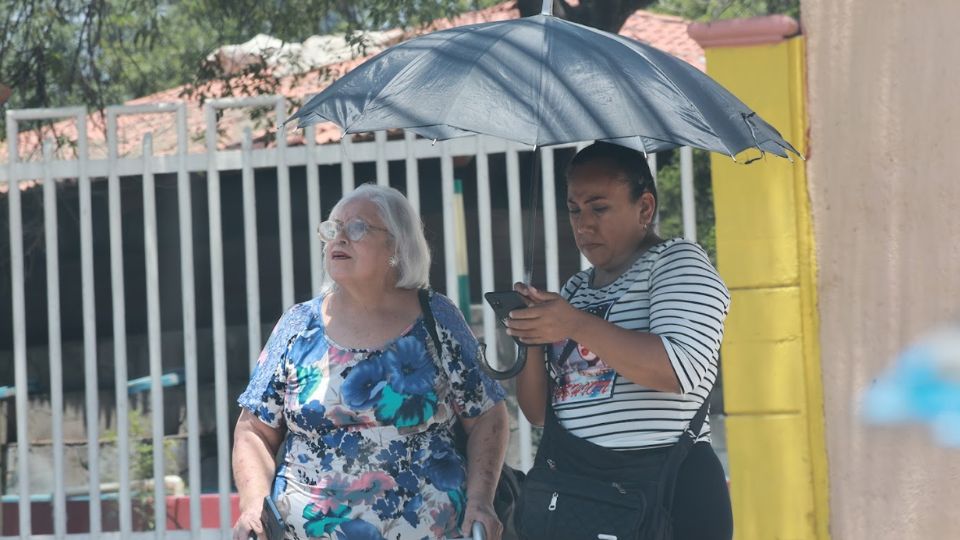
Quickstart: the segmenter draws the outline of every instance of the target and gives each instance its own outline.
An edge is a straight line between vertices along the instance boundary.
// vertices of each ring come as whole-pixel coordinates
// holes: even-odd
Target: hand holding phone
[[[506,321],[509,317],[510,312],[517,309],[522,309],[527,307],[527,300],[520,294],[513,290],[509,291],[497,291],[485,293],[484,298],[494,311],[498,323],[501,327],[506,328]],[[513,336],[513,340],[520,346],[526,345],[517,338]]]

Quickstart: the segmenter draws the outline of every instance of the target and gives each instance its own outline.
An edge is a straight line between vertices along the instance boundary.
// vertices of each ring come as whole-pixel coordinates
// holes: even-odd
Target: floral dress
[[[439,361],[431,352],[430,337],[422,317],[402,334],[379,350],[345,349],[326,336],[320,312],[323,296],[291,308],[280,320],[264,348],[247,389],[237,401],[271,428],[286,429],[281,461],[277,468],[272,495],[285,521],[287,539],[409,539],[455,537],[465,509],[465,458],[456,451],[450,430],[458,415],[475,418],[504,398],[503,388],[480,371],[477,361],[479,346],[455,305],[443,295],[432,294],[431,303],[442,345]]]

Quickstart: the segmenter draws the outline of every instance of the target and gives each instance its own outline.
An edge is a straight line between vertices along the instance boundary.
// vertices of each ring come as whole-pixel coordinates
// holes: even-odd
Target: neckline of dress
[[[321,314],[320,323],[323,330],[324,339],[332,346],[343,352],[358,354],[370,354],[384,351],[397,342],[412,333],[415,329],[423,320],[423,315],[421,314],[398,335],[389,339],[378,347],[362,348],[347,347],[342,345],[332,338],[326,331],[326,327]]]

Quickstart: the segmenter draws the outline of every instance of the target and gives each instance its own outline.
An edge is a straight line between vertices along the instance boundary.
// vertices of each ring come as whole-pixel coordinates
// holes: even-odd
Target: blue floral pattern
[[[277,468],[273,495],[287,524],[286,538],[365,539],[437,538],[456,536],[466,503],[464,457],[455,450],[450,429],[457,416],[476,417],[504,398],[503,389],[481,372],[477,363],[478,344],[455,305],[447,298],[435,293],[431,301],[442,343],[441,360],[435,360],[427,347],[429,335],[422,319],[379,351],[345,350],[326,337],[319,311],[322,297],[291,308],[278,323],[266,345],[249,384],[238,402],[270,427],[286,428],[282,461]]]

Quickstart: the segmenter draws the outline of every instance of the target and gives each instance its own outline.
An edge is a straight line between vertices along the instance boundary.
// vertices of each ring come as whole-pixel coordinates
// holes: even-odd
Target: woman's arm
[[[527,361],[522,371],[516,377],[516,389],[518,404],[525,417],[533,425],[540,426],[544,425],[546,410],[546,401],[548,397],[548,384],[544,354],[544,347],[529,346],[527,352]]]
[[[597,355],[607,365],[629,380],[644,387],[663,392],[680,393],[682,389],[660,337],[653,334],[625,329],[598,317],[577,310],[582,316],[580,323],[571,334],[571,338]]]
[[[480,521],[484,526],[489,540],[498,540],[502,532],[502,526],[497,517],[493,507],[493,501],[505,456],[509,435],[507,410],[504,402],[501,401],[475,418],[460,418],[468,437],[467,450],[467,505],[461,533],[465,536],[469,536],[473,521]]]
[[[523,342],[539,343],[554,342],[569,338],[593,352],[607,365],[629,380],[645,387],[665,392],[679,393],[681,388],[660,337],[652,334],[624,329],[591,314],[578,310],[557,294],[543,292],[527,286],[528,295],[535,303],[531,307],[513,312],[507,322],[507,334],[520,338]],[[520,397],[518,380],[518,402]],[[544,373],[544,386],[547,379]],[[527,416],[533,424],[534,419]]]
[[[256,532],[261,539],[263,530],[260,518],[263,500],[270,492],[275,470],[275,456],[284,436],[281,430],[271,427],[258,419],[246,409],[242,409],[235,429],[233,454],[232,459],[234,476],[238,492],[240,516],[234,528],[233,540],[247,540],[250,532]]]
[[[642,290],[649,286],[649,332],[627,330],[605,320],[576,309],[558,295],[530,289],[528,296],[535,305],[529,308],[514,311],[508,323],[508,333],[530,343],[544,343],[570,338],[590,350],[621,375],[638,384],[656,390],[675,393],[689,393],[700,387],[704,379],[716,374],[719,351],[723,333],[723,325],[730,303],[729,292],[703,250],[694,243],[678,241],[665,248],[651,268],[649,281],[633,283]]]

